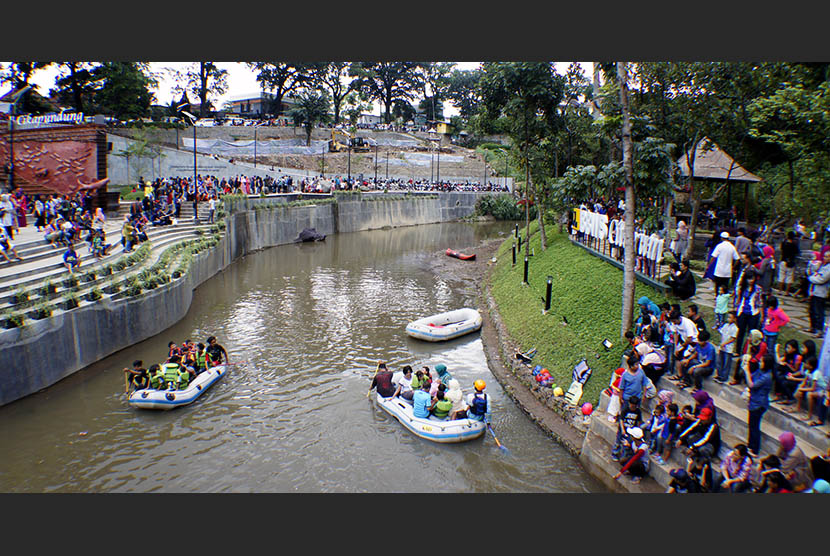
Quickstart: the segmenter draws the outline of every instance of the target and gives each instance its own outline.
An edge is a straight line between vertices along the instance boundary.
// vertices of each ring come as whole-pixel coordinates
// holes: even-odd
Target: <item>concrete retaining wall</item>
[[[264,248],[292,243],[304,228],[315,228],[322,234],[329,234],[451,221],[472,214],[479,193],[449,193],[433,198],[414,195],[404,200],[378,194],[374,198],[361,196],[318,205],[254,208],[259,204],[274,203],[272,198],[233,199],[238,212],[230,211],[225,235],[216,248],[197,254],[187,275],[134,298],[111,299],[108,295],[96,302],[83,302],[79,308],[39,321],[28,321],[22,329],[0,329],[0,405],[4,405],[45,388],[103,358],[164,331],[185,316],[190,307],[194,289],[244,255]]]

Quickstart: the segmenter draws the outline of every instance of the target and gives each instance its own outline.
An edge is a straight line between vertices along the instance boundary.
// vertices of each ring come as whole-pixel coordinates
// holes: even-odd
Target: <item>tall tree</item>
[[[466,122],[476,113],[477,107],[480,100],[478,85],[483,73],[480,69],[466,70],[462,70],[454,69],[449,76],[449,82],[446,93],[447,100],[458,110],[461,118]]]
[[[423,97],[420,106],[426,111],[428,120],[435,120],[439,118],[443,118],[443,101],[447,98],[450,82],[450,76],[455,64],[451,62],[419,62],[418,67],[419,83]]]
[[[336,125],[340,123],[341,107],[346,97],[352,89],[352,84],[349,80],[349,62],[326,62],[324,63],[316,63],[313,67],[313,77],[316,85],[327,92],[333,106],[334,118],[333,123]]]
[[[633,151],[628,92],[628,71],[625,62],[617,62],[618,79],[620,90],[620,102],[622,109],[622,131],[623,167],[625,172],[624,255],[624,266],[622,308],[621,337],[632,327],[634,315],[634,302],[636,283],[634,271],[636,254],[634,250],[634,231],[635,225],[636,203],[634,188]]]
[[[151,88],[157,87],[157,82],[150,72],[148,62],[104,62],[101,66],[97,67],[93,73],[100,82],[100,87],[95,94],[95,105],[103,113],[121,119],[130,119],[143,117],[147,115],[154,98]]]
[[[534,145],[542,144],[554,134],[559,124],[557,107],[563,96],[564,78],[557,74],[551,62],[485,62],[482,67],[483,75],[479,83],[480,94],[482,98],[481,119],[491,122],[503,118],[514,147],[522,152],[522,160],[525,173],[525,196],[526,236],[529,237],[529,204],[537,201],[538,192],[531,183],[531,154],[534,150]],[[546,239],[542,217],[542,210],[536,210],[540,220],[540,236],[542,248],[546,248]],[[529,241],[526,245],[526,255],[529,255]]]
[[[393,106],[396,100],[409,101],[415,98],[415,93],[420,83],[417,72],[418,66],[417,62],[355,62],[350,65],[349,74],[356,78],[355,87],[363,92],[371,99],[381,102],[384,108],[384,120],[387,124],[391,122]]]
[[[278,116],[282,114],[283,108],[282,104],[285,97],[312,82],[313,78],[313,65],[309,63],[293,62],[249,62],[248,66],[258,72],[257,80],[261,85],[263,90],[273,94],[273,100],[270,112]]]
[[[330,102],[325,93],[311,90],[307,90],[300,93],[297,97],[297,105],[288,111],[287,115],[296,121],[301,122],[306,132],[307,146],[310,146],[311,137],[313,129],[318,123],[327,123],[329,119],[329,112]]]
[[[78,112],[84,112],[87,104],[91,102],[98,84],[98,78],[95,73],[96,63],[71,61],[72,62],[55,62],[60,69],[60,73],[50,94],[56,96],[59,102],[68,103]]]

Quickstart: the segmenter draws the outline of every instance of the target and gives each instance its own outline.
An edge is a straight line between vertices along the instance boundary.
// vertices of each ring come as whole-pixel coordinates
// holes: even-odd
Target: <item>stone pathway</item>
[[[791,319],[788,325],[807,335],[810,326],[809,311],[809,306],[807,301],[801,301],[796,298],[786,296],[773,289],[773,293],[779,302],[779,306]],[[691,302],[709,307],[714,308],[715,304],[715,298],[714,283],[710,280],[705,280],[698,283],[696,295],[689,299],[687,303]],[[826,317],[829,321],[830,317]]]

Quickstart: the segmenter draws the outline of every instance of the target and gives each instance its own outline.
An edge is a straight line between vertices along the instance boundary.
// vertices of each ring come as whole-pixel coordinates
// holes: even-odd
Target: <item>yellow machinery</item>
[[[353,152],[371,152],[371,145],[365,138],[354,136],[347,132],[337,129],[332,129],[332,137],[329,143],[329,152],[342,152],[348,150],[350,144]]]

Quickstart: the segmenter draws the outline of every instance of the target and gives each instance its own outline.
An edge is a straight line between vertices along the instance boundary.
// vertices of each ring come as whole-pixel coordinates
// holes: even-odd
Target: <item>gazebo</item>
[[[727,189],[727,205],[732,207],[732,183],[743,183],[745,188],[744,219],[748,217],[749,184],[761,182],[762,178],[746,170],[716,144],[705,136],[697,144],[694,161],[694,179],[718,182],[728,182]],[[689,177],[690,173],[686,155],[685,154],[677,160],[679,174],[684,177]]]

